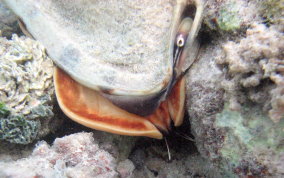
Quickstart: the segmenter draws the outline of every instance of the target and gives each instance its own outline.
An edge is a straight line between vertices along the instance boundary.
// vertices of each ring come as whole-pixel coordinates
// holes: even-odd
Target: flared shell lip
[[[162,139],[164,137],[163,136],[159,130],[149,121],[148,120],[144,120],[145,127],[148,129],[144,130],[138,130],[132,129],[132,130],[120,128],[118,127],[114,124],[109,124],[101,122],[95,122],[91,120],[84,118],[84,117],[77,114],[65,105],[61,95],[59,83],[58,79],[60,79],[60,77],[58,77],[59,71],[62,70],[55,67],[54,72],[54,78],[55,84],[54,82],[56,92],[56,96],[58,101],[58,103],[65,114],[73,120],[79,123],[88,127],[96,129],[105,131],[116,134],[132,136],[145,136],[158,139]],[[141,116],[136,116],[139,117]]]

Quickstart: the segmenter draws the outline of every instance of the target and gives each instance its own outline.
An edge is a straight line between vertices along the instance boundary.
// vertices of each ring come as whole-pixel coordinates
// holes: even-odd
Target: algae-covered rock
[[[224,177],[253,176],[269,176],[282,177],[284,174],[284,167],[283,162],[284,156],[284,149],[283,140],[284,136],[283,81],[283,50],[283,33],[280,26],[273,25],[269,27],[262,24],[253,23],[246,31],[245,37],[241,35],[234,37],[234,41],[226,41],[230,38],[225,33],[223,37],[213,37],[213,42],[204,46],[199,60],[195,64],[189,72],[188,79],[188,96],[187,105],[193,132],[198,150],[205,159],[209,159]]]
[[[224,109],[221,113],[217,114],[215,123],[217,128],[221,128],[225,129],[224,140],[222,145],[219,150],[220,155],[222,159],[222,164],[228,172],[234,173],[245,176],[246,175],[260,176],[269,175],[279,176],[284,174],[283,166],[284,168],[284,148],[283,144],[284,132],[283,133],[284,124],[283,120],[276,124],[265,114],[261,112],[261,108],[253,105],[246,105],[248,106],[243,106],[240,112],[231,110],[226,107]]]
[[[8,141],[13,143],[26,144],[30,143],[36,139],[44,136],[54,129],[58,120],[54,119],[53,107],[54,101],[54,90],[52,78],[53,70],[53,64],[50,58],[48,58],[43,47],[38,42],[26,37],[19,37],[14,34],[11,40],[1,37],[0,38],[0,100],[2,104],[5,104],[5,110],[2,106],[1,112],[8,111],[10,113],[2,114],[0,120],[1,128],[0,126],[1,137],[0,139]],[[50,123],[53,118],[52,124]]]
[[[238,6],[236,3],[231,2],[224,5],[221,8],[219,12],[219,15],[217,19],[217,23],[220,29],[226,31],[231,31],[236,30],[240,28],[241,20],[239,17],[238,12],[239,7]]]
[[[248,28],[253,22],[263,22],[262,18],[258,12],[262,10],[262,6],[257,4],[259,3],[246,0],[228,0],[224,1],[216,0],[208,0],[205,7],[204,14],[204,21],[205,27],[211,29],[207,32],[212,33],[212,31],[223,34],[225,32],[231,33],[231,32],[235,33],[237,31]]]

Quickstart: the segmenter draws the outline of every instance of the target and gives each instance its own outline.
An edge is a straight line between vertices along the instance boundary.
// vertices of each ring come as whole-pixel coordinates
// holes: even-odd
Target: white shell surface
[[[170,79],[172,73],[171,38],[171,33],[174,23],[174,8],[177,3],[173,0],[68,0],[7,0],[6,2],[22,19],[25,24],[28,31],[46,47],[48,53],[57,65],[68,73],[81,84],[94,89],[102,89],[111,90],[114,94],[131,95],[143,95],[156,93],[165,88]]]

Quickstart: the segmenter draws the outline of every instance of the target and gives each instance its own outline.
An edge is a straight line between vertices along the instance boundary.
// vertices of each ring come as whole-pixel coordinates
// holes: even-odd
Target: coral
[[[263,25],[258,24],[254,24],[252,28],[247,30],[247,37],[240,40],[240,42],[234,42],[230,41],[223,45],[225,56],[218,59],[217,62],[228,67],[227,75],[227,79],[222,82],[222,85],[226,92],[227,101],[230,97],[230,108],[236,110],[247,99],[255,103],[263,104],[263,109],[267,110],[272,107],[269,112],[270,114],[270,118],[275,122],[279,122],[280,119],[284,117],[283,91],[284,73],[283,69],[284,67],[283,59],[284,53],[284,37],[282,33],[277,30],[274,26],[268,28]],[[273,90],[273,85],[268,85],[266,84],[272,82],[276,85]],[[248,90],[248,93],[244,93],[243,89]],[[271,100],[268,104],[267,100]]]
[[[84,178],[93,177],[106,177],[110,178],[119,176],[115,170],[116,166],[116,160],[107,152],[99,148],[99,146],[93,138],[91,133],[85,133],[83,132],[56,139],[51,147],[44,141],[38,143],[31,156],[16,161],[8,162],[0,162],[0,177],[47,177],[45,178],[54,177],[70,177],[77,178],[86,177]]]
[[[35,131],[39,133],[35,134],[31,134],[34,136],[28,136],[25,140],[18,143],[26,144],[31,142],[36,139],[35,135],[42,137],[49,133],[49,132],[56,127],[50,123],[54,116],[53,112],[54,90],[52,78],[53,70],[53,64],[50,58],[48,58],[43,47],[37,42],[26,37],[19,37],[14,34],[11,40],[0,37],[0,101],[4,103],[11,112],[9,118],[1,117],[1,125],[3,126],[10,122],[14,126],[5,127],[5,129],[13,128],[21,130],[31,128],[31,131],[26,130],[25,134],[34,132]],[[10,142],[15,142],[15,140],[22,140],[21,138],[17,139],[15,138]],[[38,128],[38,123],[40,122],[41,129]],[[24,122],[26,126],[19,124]],[[54,124],[58,122],[53,119]],[[5,130],[5,132],[13,132],[11,131]],[[7,139],[13,137],[4,137]]]
[[[270,118],[272,118],[275,122],[279,122],[279,120],[284,118],[284,82],[282,78],[281,81],[282,79],[281,83],[278,83],[278,86],[270,91],[271,97],[271,102],[272,108],[273,109],[269,110],[269,114]]]
[[[0,76],[0,83],[1,101],[5,103],[5,104],[12,109],[12,112],[19,113],[26,115],[30,114],[32,109],[43,104],[50,102],[51,101],[50,97],[54,94],[52,81],[53,67],[52,61],[46,56],[45,49],[37,42],[31,39],[24,37],[19,37],[16,35],[14,35],[11,41],[4,38],[0,38],[0,56],[1,60],[0,67],[1,65]]]

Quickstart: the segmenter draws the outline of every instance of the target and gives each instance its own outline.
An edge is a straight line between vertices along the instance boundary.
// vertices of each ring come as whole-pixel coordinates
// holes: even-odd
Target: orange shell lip
[[[58,102],[61,108],[66,115],[73,120],[87,127],[116,134],[134,136],[145,136],[158,139],[162,139],[163,136],[158,129],[159,129],[167,133],[170,128],[171,118],[174,122],[174,125],[177,126],[181,124],[183,119],[184,107],[185,84],[184,79],[180,80],[175,86],[168,100],[162,102],[156,111],[152,114],[146,117],[142,117],[128,112],[118,107],[102,96],[98,92],[81,85],[74,80],[62,70],[57,67],[56,66],[54,74],[54,81],[56,94]]]

